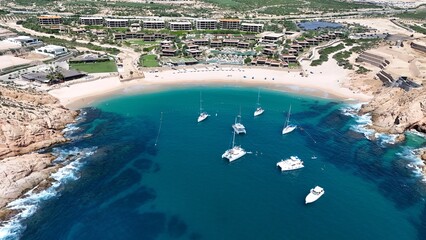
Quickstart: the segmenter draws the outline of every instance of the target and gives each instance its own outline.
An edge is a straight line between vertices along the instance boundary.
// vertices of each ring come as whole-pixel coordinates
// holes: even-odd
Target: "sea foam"
[[[24,196],[8,204],[7,207],[10,209],[19,211],[19,213],[0,227],[0,239],[5,240],[19,239],[20,235],[25,230],[25,226],[22,223],[23,220],[33,215],[39,207],[40,203],[58,195],[60,187],[70,181],[78,180],[80,170],[85,162],[84,160],[95,153],[96,147],[86,148],[81,149],[77,148],[67,149],[54,148],[52,153],[58,157],[54,161],[54,163],[58,163],[65,164],[65,166],[61,168],[50,176],[55,180],[51,187],[36,193],[33,189],[24,194]]]
[[[397,134],[391,134],[379,133],[370,127],[372,125],[371,114],[358,115],[358,112],[363,104],[351,104],[353,105],[348,105],[340,109],[344,115],[353,117],[356,123],[351,126],[351,130],[361,133],[369,140],[376,140],[380,146],[385,147],[389,145],[395,144],[398,136]]]

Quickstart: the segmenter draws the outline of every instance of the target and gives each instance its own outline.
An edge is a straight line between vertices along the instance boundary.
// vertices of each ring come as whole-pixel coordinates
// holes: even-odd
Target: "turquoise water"
[[[77,125],[78,129],[69,135],[76,140],[57,148],[61,152],[96,147],[94,154],[83,159],[84,164],[74,173],[79,179],[61,186],[56,196],[42,202],[36,213],[23,221],[22,239],[399,239],[424,239],[426,214],[422,183],[406,165],[410,161],[405,152],[424,145],[424,139],[410,135],[407,144],[393,146],[367,140],[362,134],[351,129],[356,123],[354,118],[342,114],[343,104],[329,100],[315,99],[261,89],[261,103],[266,112],[257,118],[253,117],[257,96],[257,89],[227,87],[223,88],[194,88],[115,98],[98,103],[96,108],[85,109],[84,119]],[[229,148],[232,140],[231,124],[240,110],[248,135],[236,136],[236,142],[251,153],[231,164],[221,158],[222,153]],[[295,171],[281,173],[276,167],[276,161],[297,154],[305,163],[305,168]],[[325,195],[312,205],[304,205],[304,199],[310,188],[320,185],[325,189]],[[292,123],[298,124],[300,128],[288,135],[280,135],[289,104],[292,104]],[[205,122],[197,123],[200,90],[203,95],[203,107],[211,115]]]

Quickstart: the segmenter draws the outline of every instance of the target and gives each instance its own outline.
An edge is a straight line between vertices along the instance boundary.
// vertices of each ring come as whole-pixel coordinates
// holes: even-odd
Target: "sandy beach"
[[[324,98],[333,98],[343,100],[356,101],[360,101],[364,102],[370,100],[371,96],[342,87],[343,82],[347,81],[350,71],[339,68],[333,59],[320,66],[316,67],[312,67],[302,62],[303,76],[299,70],[281,69],[264,67],[228,66],[217,66],[207,65],[187,66],[173,69],[169,68],[157,68],[144,71],[145,78],[137,79],[130,81],[122,82],[115,76],[84,83],[73,84],[49,91],[50,94],[58,98],[64,106],[75,109],[90,106],[100,99],[111,97],[116,95],[133,94],[156,91],[178,87],[195,86],[219,85],[258,87]]]

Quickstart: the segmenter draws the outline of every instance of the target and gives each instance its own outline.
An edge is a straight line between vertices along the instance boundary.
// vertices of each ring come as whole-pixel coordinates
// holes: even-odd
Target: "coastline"
[[[48,93],[59,99],[66,108],[76,109],[84,107],[91,106],[95,101],[117,95],[135,94],[139,93],[157,91],[178,87],[195,86],[234,86],[263,87],[269,89],[323,98],[339,99],[344,101],[348,100],[356,102],[365,102],[370,100],[373,96],[359,92],[355,92],[342,86],[343,82],[349,81],[348,76],[350,71],[340,68],[332,61],[328,61],[324,66],[306,68],[305,73],[306,76],[302,76],[300,71],[284,69],[280,69],[239,66],[220,66],[216,67],[209,65],[193,66],[170,69],[154,68],[144,72],[145,77],[125,82],[121,82],[117,76],[87,82],[70,85],[65,85]]]
[[[37,152],[40,150],[48,148],[68,141],[63,130],[65,129],[68,124],[75,122],[78,112],[64,108],[57,99],[47,94],[29,90],[16,89],[2,86],[0,92],[2,103],[0,107],[0,121],[1,125],[0,130],[0,138],[2,142],[0,146],[0,194],[0,223],[9,219],[19,211],[11,210],[8,205],[11,202],[22,197],[29,191],[40,191],[50,186],[51,182],[50,175],[58,170],[59,165],[53,163],[55,156],[49,153]]]

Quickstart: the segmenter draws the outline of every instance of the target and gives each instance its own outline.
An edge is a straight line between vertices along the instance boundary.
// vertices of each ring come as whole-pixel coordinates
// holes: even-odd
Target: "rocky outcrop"
[[[52,164],[54,157],[50,154],[46,154],[34,153],[34,151],[59,143],[66,141],[62,132],[66,125],[73,122],[78,113],[67,109],[60,105],[57,99],[49,95],[43,93],[0,86],[0,222],[7,219],[16,214],[16,211],[5,208],[8,203],[23,195],[27,191],[35,188],[39,190],[50,186],[49,176],[60,167]]]
[[[52,165],[52,163],[54,156],[47,154],[32,153],[19,156],[7,158],[0,161],[0,208],[2,208],[8,203],[21,196],[29,190],[48,180],[52,172],[56,171],[59,165]]]
[[[363,105],[358,114],[363,114],[370,113],[372,117],[372,128],[379,132],[395,134],[400,134],[409,129],[415,129],[420,132],[426,133],[426,89],[413,89],[407,92],[399,88],[384,89],[376,95],[370,103]]]
[[[73,122],[77,112],[66,109],[60,105],[57,99],[49,95],[36,92],[15,89],[4,87],[0,87],[0,159],[7,157],[15,156],[31,152],[66,140],[62,135],[62,131],[66,124]]]

